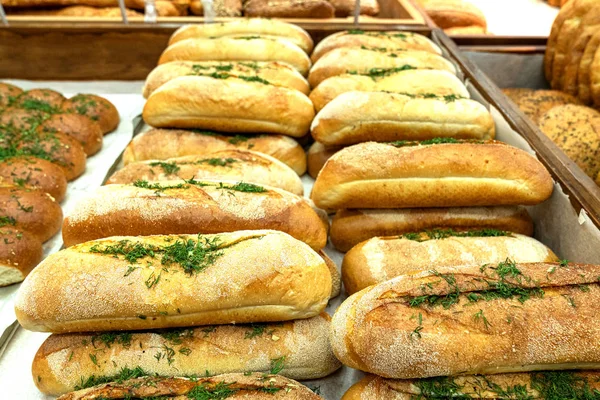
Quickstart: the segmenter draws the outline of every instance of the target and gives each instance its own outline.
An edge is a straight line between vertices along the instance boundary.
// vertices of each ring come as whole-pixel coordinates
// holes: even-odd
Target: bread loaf
[[[314,115],[314,106],[307,96],[295,90],[275,86],[265,82],[249,82],[238,78],[218,79],[208,77],[194,76],[176,78],[164,84],[149,97],[144,107],[143,118],[149,124],[155,127],[194,128],[233,132],[263,132],[281,134],[297,137],[302,137],[307,133]]]
[[[358,47],[364,46],[370,48],[386,48],[398,50],[402,49],[421,50],[440,55],[442,54],[441,49],[433,42],[426,37],[422,35],[410,32],[388,31],[366,31],[357,29],[353,30],[339,32],[326,37],[316,46],[311,56],[313,63],[330,51],[337,48]]]
[[[576,98],[568,94],[559,91],[551,90],[536,90],[532,91],[521,92],[518,94],[513,94],[511,98],[519,107],[521,111],[529,117],[535,124],[539,124],[542,117],[554,107],[570,104],[575,104],[579,105],[582,103]]]
[[[3,82],[0,82],[0,112],[4,108],[10,106],[13,101],[24,91],[18,87],[14,85]]]
[[[524,151],[498,142],[470,143],[452,143],[428,145],[408,145],[404,143],[388,144],[371,142],[351,146],[341,150],[330,158],[317,177],[311,196],[316,205],[322,209],[371,208],[457,207],[503,205],[528,205],[537,204],[549,198],[553,189],[553,182],[548,172],[540,162]]]
[[[244,4],[244,15],[252,17],[281,18],[333,18],[335,15],[335,10],[329,0],[247,0]]]
[[[0,161],[0,185],[10,185],[30,189],[36,189],[47,193],[55,199],[56,203],[62,201],[65,195],[67,187],[67,181],[64,173],[62,169],[56,165],[43,159],[26,156],[10,157]]]
[[[449,230],[435,230],[424,233],[410,233],[400,236],[374,237],[355,246],[345,255],[342,267],[342,275],[346,291],[350,294],[401,275],[431,270],[440,267],[457,267],[497,263],[509,259],[519,262],[553,262],[558,260],[555,254],[547,247],[533,238],[504,231],[486,229],[477,231],[459,232]]]
[[[99,124],[100,128],[104,134],[111,132],[117,128],[120,121],[119,113],[116,108],[111,102],[104,98],[96,95],[88,94],[79,94],[72,97],[62,103],[62,109],[68,112],[72,112],[89,117],[91,119]]]
[[[437,229],[453,229],[458,231],[490,229],[517,233],[529,236],[533,236],[533,222],[526,209],[522,207],[508,206],[490,207],[429,208],[397,209],[368,209],[338,210],[332,221],[330,236],[332,244],[340,251],[346,252],[359,243],[378,236],[392,236]]]
[[[301,146],[293,139],[285,136],[275,135],[246,135],[224,136],[215,132],[195,130],[191,131],[178,130],[154,129],[135,136],[125,150],[123,157],[124,165],[137,161],[152,160],[161,160],[190,155],[207,156],[214,152],[229,149],[239,149],[250,150],[269,155],[281,161],[292,168],[299,175],[303,175],[306,170],[306,156]]]
[[[307,153],[308,172],[310,176],[314,179],[316,179],[320,171],[325,163],[329,158],[343,147],[339,146],[335,146],[327,147],[322,144],[318,142],[314,142],[310,147]]]
[[[351,0],[328,0],[335,8],[335,13],[337,17],[345,17],[349,16],[353,14],[355,9],[355,1]],[[380,12],[379,2],[376,0],[364,0],[360,2],[360,14],[363,15],[376,16]]]
[[[128,333],[119,332],[98,334],[81,333],[52,335],[42,344],[33,361],[32,374],[39,390],[45,394],[57,396],[73,390],[93,374],[97,380],[117,375],[122,368],[136,369],[140,368],[147,374],[167,377],[176,375],[187,376],[204,376],[207,370],[211,375],[229,373],[270,372],[272,360],[283,359],[281,375],[294,379],[314,379],[327,376],[342,366],[332,353],[328,338],[331,318],[325,312],[312,318],[281,323],[240,325],[226,325]],[[95,356],[92,361],[90,354]]]
[[[476,6],[464,0],[416,0],[423,8],[428,15],[438,27],[445,29],[454,27],[475,26],[486,28],[487,24],[485,16]]]
[[[219,76],[230,75],[234,77],[242,76],[248,79],[261,78],[257,80],[264,80],[274,85],[297,90],[307,95],[310,91],[307,80],[296,70],[287,64],[278,62],[218,62],[206,61],[202,62],[180,61],[174,61],[157,66],[148,76],[144,85],[143,94],[146,98],[162,85],[167,82],[178,77],[191,75],[202,76]]]
[[[308,80],[311,87],[315,87],[324,80],[331,77],[348,73],[368,74],[372,71],[376,71],[416,69],[427,69],[444,70],[456,74],[456,67],[449,61],[439,55],[424,51],[412,50],[405,50],[353,47],[351,48],[336,48],[323,55],[311,68]]]
[[[213,0],[213,9],[217,17],[238,17],[242,15],[242,0]],[[190,0],[190,12],[195,15],[204,15],[204,8],[201,0]]]
[[[95,7],[80,5],[73,6],[70,6],[58,8],[12,8],[7,10],[7,15],[24,16],[39,16],[46,17],[50,16],[57,17],[101,18],[110,18],[115,20],[115,22],[122,21],[122,13],[120,7]],[[137,11],[128,8],[124,11],[128,17],[143,17],[143,14]],[[156,1],[157,11],[160,5],[165,3],[161,1]]]
[[[30,232],[15,228],[16,222],[13,218],[6,216],[0,211],[0,252],[0,287],[6,286],[23,281],[30,271],[41,261],[43,254],[42,244],[39,238]]]
[[[106,400],[140,398],[175,399],[179,400],[195,398],[218,399],[226,398],[230,400],[318,400],[322,398],[307,387],[293,380],[278,375],[260,374],[241,374],[237,373],[220,375],[212,377],[192,378],[168,378],[146,377],[119,381],[77,391],[61,396],[58,400],[83,400],[106,399]],[[141,371],[135,370],[126,370],[123,375],[137,377]]]
[[[496,265],[474,266],[470,268],[442,268],[414,275],[404,275],[357,293],[346,300],[334,315],[332,322],[332,348],[337,357],[348,366],[385,377],[402,379],[452,375],[520,372],[546,370],[597,369],[600,365],[600,349],[595,345],[600,339],[600,328],[595,322],[597,305],[600,298],[600,289],[597,279],[600,273],[600,266],[595,265],[555,263],[516,264],[509,261]]]
[[[39,131],[44,133],[51,132],[61,132],[75,139],[81,144],[85,154],[89,156],[97,153],[101,149],[103,142],[103,134],[98,123],[83,115],[75,113],[61,113],[52,115],[41,124],[38,128]]]
[[[195,38],[213,38],[257,35],[261,36],[282,38],[295,44],[307,53],[311,53],[313,49],[313,41],[310,35],[303,29],[296,25],[275,19],[257,18],[246,18],[214,24],[202,24],[186,25],[179,28],[171,37],[169,41],[169,45],[186,39]]]
[[[290,41],[276,37],[265,37],[257,35],[243,36],[238,36],[215,38],[193,38],[181,40],[170,45],[161,55],[158,64],[162,64],[173,61],[275,61],[287,63],[299,71],[305,77],[311,65],[310,59],[303,50]]]
[[[276,187],[297,195],[302,196],[304,191],[302,182],[296,173],[290,168],[278,160],[267,155],[247,150],[232,149],[214,152],[209,157],[203,156],[187,156],[159,161],[146,161],[129,164],[111,176],[105,184],[132,184],[140,180],[152,182],[182,179],[195,179],[232,180]]]
[[[335,298],[340,294],[341,290],[341,276],[337,266],[333,260],[323,251],[325,250],[319,250],[318,254],[322,257],[326,264],[330,272],[332,280],[332,289],[331,293],[330,298]]]
[[[165,181],[157,183],[138,181],[131,185],[110,185],[99,188],[90,196],[79,202],[65,220],[63,226],[63,240],[66,247],[92,240],[113,236],[209,233],[229,232],[248,229],[271,229],[283,231],[319,250],[326,246],[328,226],[319,215],[322,211],[313,209],[312,202],[283,190],[250,184],[227,181]]]
[[[367,92],[376,92],[383,91],[388,92],[405,93],[411,95],[429,95],[448,96],[452,95],[463,98],[469,98],[470,94],[462,82],[454,75],[446,71],[436,70],[426,70],[408,70],[393,72],[382,72],[376,69],[369,74],[364,75],[352,74],[345,74],[329,78],[321,82],[311,93],[309,97],[315,106],[317,112],[341,94],[352,91]]]
[[[458,98],[454,95],[438,96],[431,94],[418,95],[375,92],[363,92],[353,91],[341,94],[325,106],[316,116],[311,125],[311,134],[315,140],[327,146],[338,145],[347,145],[369,141],[428,140],[436,138],[491,139],[495,138],[495,123],[489,111],[480,103],[474,100]]]

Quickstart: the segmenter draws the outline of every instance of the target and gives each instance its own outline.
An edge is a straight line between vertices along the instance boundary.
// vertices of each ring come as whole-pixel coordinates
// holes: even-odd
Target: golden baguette
[[[219,324],[281,321],[309,318],[317,315],[325,309],[331,293],[331,275],[323,259],[307,245],[282,232],[261,230],[263,231],[242,231],[212,235],[185,235],[133,237],[115,237],[83,243],[50,255],[28,276],[18,292],[15,307],[18,320],[25,329],[57,333],[93,331],[154,329]]]
[[[600,350],[596,345],[600,339],[600,327],[595,323],[600,295],[600,265],[554,263],[517,264],[506,262],[500,264],[457,268],[444,268],[413,275],[404,275],[364,290],[348,298],[335,313],[332,322],[332,347],[338,359],[348,366],[385,377],[403,379],[464,374],[502,373],[547,370],[600,369]]]
[[[331,317],[327,314],[323,313],[312,318],[281,323],[241,325],[225,325],[128,333],[115,332],[100,334],[81,333],[52,335],[42,344],[33,361],[32,374],[37,387],[44,394],[57,396],[73,390],[92,375],[98,380],[117,375],[122,368],[141,369],[148,375],[167,376],[204,376],[207,370],[212,374],[260,372],[268,373],[274,360],[283,359],[281,375],[294,379],[317,379],[328,375],[340,368],[341,364],[333,355],[328,338]]]
[[[229,149],[237,149],[250,150],[269,155],[281,161],[292,168],[299,175],[303,175],[306,170],[306,156],[303,149],[295,140],[286,136],[276,135],[245,135],[225,136],[214,132],[194,130],[192,131],[160,129],[152,129],[134,137],[125,150],[123,156],[124,165],[134,162],[148,160],[160,160],[191,155],[202,155],[207,156],[217,151]]]
[[[224,395],[229,400],[316,400],[323,399],[307,387],[293,380],[278,375],[268,374],[244,374],[236,373],[219,375],[211,377],[191,378],[170,377],[172,378],[146,377],[118,381],[80,390],[62,396],[57,400],[88,400],[103,399],[107,400],[120,399],[128,400],[133,398],[186,400],[194,398],[201,399],[222,399]],[[133,376],[140,376],[134,373],[140,371],[134,371]]]
[[[180,180],[155,183],[140,181],[130,185],[115,184],[98,188],[94,193],[77,204],[63,223],[63,241],[67,247],[92,240],[113,236],[153,235],[160,234],[209,234],[257,229],[271,229],[285,232],[319,250],[326,246],[328,225],[323,219],[324,211],[314,209],[311,201],[283,190],[270,187],[228,181],[192,180],[184,181]]]
[[[452,230],[434,230],[427,233],[412,233],[400,236],[374,237],[355,246],[345,255],[342,265],[342,277],[347,293],[352,294],[372,285],[380,283],[398,276],[426,271],[441,267],[456,267],[478,265],[486,263],[496,263],[509,259],[519,262],[550,262],[559,261],[558,257],[545,245],[530,237],[497,230],[486,230],[463,232],[456,232]]]
[[[274,85],[297,90],[307,95],[310,91],[307,80],[296,70],[287,64],[278,62],[241,62],[209,61],[194,62],[192,61],[173,61],[157,66],[147,77],[143,90],[143,94],[145,98],[149,97],[155,90],[165,83],[180,76],[211,76],[230,75],[234,77],[241,76],[251,79],[254,77],[267,81]]]
[[[441,229],[451,229],[459,231],[481,230],[488,229],[507,231],[528,236],[533,236],[533,221],[524,207],[512,206],[497,206],[494,207],[423,208],[401,209],[349,209],[338,210],[332,220],[330,236],[332,244],[340,251],[346,252],[359,243],[374,237],[400,235],[428,230]]]
[[[276,187],[297,195],[302,196],[304,191],[302,182],[297,174],[289,167],[280,161],[267,155],[247,150],[230,149],[213,152],[209,157],[203,156],[186,156],[159,161],[155,160],[138,162],[129,164],[111,176],[105,184],[132,184],[139,180],[153,182],[183,179],[187,180],[191,179],[198,180],[207,179],[220,180],[232,180]]]
[[[323,55],[336,48],[361,47],[401,49],[421,50],[440,55],[442,54],[441,49],[436,44],[426,37],[422,35],[410,32],[388,31],[366,31],[358,30],[343,31],[333,34],[323,39],[315,48],[311,56],[312,63],[318,61]]]
[[[276,61],[286,63],[297,69],[301,75],[306,76],[311,66],[310,58],[302,49],[287,40],[277,38],[255,35],[251,36],[238,36],[218,38],[192,38],[179,41],[166,48],[160,57],[158,65],[173,61]]]
[[[303,29],[296,25],[275,19],[257,18],[248,18],[225,22],[214,24],[204,24],[186,25],[181,27],[173,33],[169,41],[169,45],[186,39],[195,38],[208,38],[231,37],[249,35],[257,35],[269,37],[277,37],[291,42],[303,49],[306,53],[310,54],[313,49],[313,41],[310,35]]]
[[[469,98],[470,94],[463,83],[453,74],[447,71],[437,70],[411,70],[388,72],[375,70],[368,74],[361,75],[355,74],[344,74],[328,78],[320,83],[311,93],[309,97],[315,106],[317,112],[341,94],[352,91],[367,92],[376,92],[383,91],[387,92],[406,93],[412,95],[431,95],[444,96],[453,95],[464,98]]]
[[[380,49],[374,49],[357,47],[333,49],[323,56],[311,68],[308,80],[311,87],[315,87],[327,78],[348,73],[367,74],[374,69],[381,70],[401,68],[408,69],[425,69],[444,70],[456,75],[456,67],[449,61],[438,55],[424,51],[412,50]]]
[[[377,143],[371,142],[347,147],[334,154],[327,162],[316,179],[311,196],[316,205],[321,209],[370,208],[460,207],[503,205],[532,205],[540,203],[549,198],[553,190],[553,181],[548,172],[541,163],[527,152],[499,142],[451,143],[427,145]]]
[[[151,126],[163,128],[195,128],[237,133],[254,132],[276,133],[296,137],[302,137],[308,133],[314,114],[314,106],[307,96],[298,91],[272,85],[267,82],[251,82],[236,78],[218,79],[201,76],[187,76],[176,78],[164,84],[149,96],[143,110],[143,118]]]
[[[479,139],[484,140],[495,138],[495,123],[489,111],[479,102],[469,99],[461,99],[454,95],[438,96],[431,94],[418,95],[393,93],[352,91],[339,95],[318,112],[311,125],[311,134],[315,140],[328,146],[347,145],[369,141],[426,140],[437,138]]]

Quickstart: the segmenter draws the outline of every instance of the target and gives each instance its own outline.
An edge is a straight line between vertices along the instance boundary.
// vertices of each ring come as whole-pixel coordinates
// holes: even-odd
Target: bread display
[[[308,174],[314,179],[316,179],[318,174],[327,160],[334,154],[342,148],[342,146],[331,146],[325,147],[322,143],[314,142],[310,147],[307,152]]]
[[[297,195],[302,196],[304,191],[301,180],[293,170],[278,160],[267,155],[247,150],[219,150],[208,156],[187,156],[159,161],[146,161],[129,164],[111,176],[105,184],[132,184],[140,180],[154,182],[182,179],[186,180],[223,179],[276,187]]]
[[[64,173],[60,167],[46,160],[28,156],[20,156],[18,157],[8,157],[0,161],[0,185],[10,185],[30,189],[36,189],[49,194],[57,202],[61,202],[65,195],[67,188],[67,181]]]
[[[487,229],[476,231],[457,232],[450,229],[408,233],[399,236],[375,237],[356,245],[345,255],[342,267],[342,277],[346,291],[350,294],[355,293],[369,286],[383,282],[398,276],[427,271],[441,267],[455,267],[459,270],[466,265],[477,265],[498,263],[508,259],[518,262],[551,262],[558,261],[558,257],[547,247],[533,238],[509,232]]]
[[[21,282],[37,264],[41,261],[43,253],[42,243],[38,236],[31,233],[14,227],[16,221],[13,217],[2,216],[0,210],[0,236],[3,238],[0,241],[0,288],[6,286]]]
[[[315,140],[327,146],[336,145],[347,145],[370,141],[418,141],[442,138],[477,139],[486,140],[495,138],[495,124],[489,111],[480,103],[473,100],[459,98],[455,95],[439,96],[432,94],[419,95],[376,92],[365,92],[354,91],[341,94],[325,106],[316,116],[311,125],[311,134]]]
[[[499,264],[456,268],[441,268],[415,275],[404,275],[357,293],[346,300],[332,318],[332,347],[335,354],[345,365],[388,378],[408,379],[461,374],[511,373],[555,369],[567,370],[583,368],[598,369],[600,353],[596,344],[600,338],[600,330],[594,322],[600,290],[597,280],[600,266],[571,263],[542,263],[520,264],[507,261]]]
[[[275,229],[285,232],[319,250],[326,246],[328,224],[322,220],[321,211],[314,209],[310,201],[283,190],[241,182],[180,180],[155,183],[140,180],[130,185],[110,185],[99,188],[90,196],[78,203],[63,223],[63,238],[65,245],[70,246],[92,240],[113,236],[168,234],[187,234],[198,233],[207,234],[252,229]]]
[[[295,171],[298,175],[302,175],[306,170],[306,156],[301,146],[290,137],[277,135],[245,135],[225,136],[214,132],[198,130],[189,131],[179,130],[154,129],[136,136],[127,147],[123,156],[124,165],[134,162],[149,160],[161,160],[192,155],[208,157],[211,153],[222,150],[235,149],[250,150],[268,155],[281,161]]]
[[[492,207],[429,208],[397,209],[368,209],[338,210],[332,220],[330,235],[332,244],[340,251],[346,252],[359,243],[378,236],[388,236],[409,234],[415,232],[452,229],[458,231],[484,230],[507,231],[529,236],[533,236],[533,222],[526,209],[522,207],[512,206],[496,206]]]
[[[455,29],[461,29],[468,28],[472,30],[475,29],[482,33],[486,33],[487,25],[485,16],[473,3],[463,0],[417,0],[416,2],[438,27],[445,30],[449,34],[454,32]]]
[[[553,182],[548,172],[539,161],[524,151],[499,142],[463,143],[452,143],[411,145],[411,143],[363,143],[340,150],[328,160],[316,179],[311,196],[317,206],[324,209],[365,208],[462,207],[467,206],[518,205],[537,204],[549,198],[553,189]]]
[[[221,17],[237,17],[242,15],[242,0],[213,0],[213,9],[216,16]],[[204,8],[201,0],[190,0],[190,10],[191,14],[198,15],[204,15]]]
[[[244,15],[251,17],[280,18],[333,18],[335,14],[335,7],[327,0],[246,0],[244,4]]]

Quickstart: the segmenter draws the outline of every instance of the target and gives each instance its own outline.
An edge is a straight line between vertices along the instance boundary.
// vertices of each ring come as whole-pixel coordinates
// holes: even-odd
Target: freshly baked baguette
[[[14,85],[3,82],[0,82],[0,110],[11,105],[11,103],[24,91],[18,87]]]
[[[421,50],[440,55],[442,54],[441,49],[436,44],[426,37],[422,35],[410,32],[388,31],[375,31],[351,30],[336,33],[328,36],[318,43],[311,56],[312,63],[314,63],[325,54],[330,51],[337,48],[358,47],[364,46],[371,48],[379,48]]]
[[[338,309],[332,320],[332,348],[338,359],[348,366],[385,377],[402,379],[452,375],[520,372],[546,370],[599,369],[600,365],[600,349],[595,345],[600,339],[600,328],[595,322],[597,305],[600,300],[600,286],[597,280],[600,270],[598,265],[555,263],[516,264],[511,262],[504,262],[496,266],[488,265],[465,268],[444,268],[413,275],[404,275],[364,290],[348,298]]]
[[[333,18],[335,15],[335,10],[329,0],[247,0],[244,4],[244,15],[255,17],[278,18]]]
[[[260,400],[324,400],[321,396],[315,394],[312,390],[296,381],[278,375],[260,374],[242,374],[237,373],[197,378],[184,378],[174,377],[170,378],[148,377],[118,381],[111,383],[103,384],[87,389],[80,390],[62,396],[57,400],[86,400],[105,399],[110,400],[140,398],[172,399],[176,400],[195,399]],[[132,377],[140,376],[137,370],[128,371]]]
[[[63,214],[60,205],[47,193],[40,190],[28,189],[12,186],[0,186],[0,217],[6,217],[14,221],[16,226],[30,232],[44,242],[56,234],[60,229]]]
[[[123,160],[125,165],[134,162],[148,160],[161,160],[190,155],[208,155],[217,151],[229,149],[239,149],[250,150],[269,155],[281,161],[292,168],[299,175],[303,175],[306,170],[306,156],[301,146],[292,138],[279,135],[246,135],[224,136],[215,132],[192,130],[194,131],[154,129],[135,136],[125,150]]]
[[[374,70],[395,70],[399,68],[406,69],[427,69],[444,70],[456,74],[456,66],[441,56],[429,52],[416,50],[407,50],[385,49],[362,47],[351,47],[349,48],[336,48],[323,55],[311,68],[308,80],[311,87],[315,87],[324,80],[331,77],[348,73],[367,74]]]
[[[161,55],[158,64],[162,64],[173,61],[272,61],[285,62],[299,71],[305,77],[311,66],[310,58],[303,50],[290,41],[276,37],[265,37],[257,35],[245,36],[238,36],[215,38],[193,38],[181,40],[170,45]]]
[[[281,321],[307,318],[318,315],[325,309],[331,293],[330,273],[322,258],[307,245],[282,232],[272,231],[240,231],[215,235],[186,235],[131,237],[116,237],[83,243],[50,255],[30,274],[22,285],[17,296],[15,310],[18,320],[25,329],[58,333],[93,331],[153,329],[218,324]]]
[[[213,24],[204,24],[186,25],[181,27],[173,33],[169,41],[169,45],[186,39],[195,38],[212,38],[256,35],[268,37],[277,37],[292,42],[309,54],[313,51],[313,41],[311,37],[305,30],[294,24],[275,19],[257,18],[245,18],[243,19]]]
[[[391,236],[437,229],[453,229],[458,231],[479,230],[489,229],[513,232],[529,236],[533,236],[533,222],[526,209],[522,207],[510,206],[490,207],[427,208],[397,209],[368,209],[338,210],[332,221],[330,236],[332,244],[340,251],[346,252],[359,243],[378,236]]]
[[[289,192],[275,188],[229,181],[187,180],[155,182],[139,181],[131,185],[110,185],[99,188],[90,196],[78,203],[64,221],[62,234],[65,245],[70,246],[92,240],[113,236],[168,234],[218,233],[250,229],[272,229],[285,232],[319,250],[326,246],[328,227],[319,214],[324,212],[313,208],[312,202]]]
[[[233,132],[264,132],[288,135],[294,137],[301,137],[308,133],[311,121],[314,117],[314,106],[307,96],[296,90],[279,87],[263,82],[249,82],[238,78],[218,79],[201,76],[176,78],[164,84],[149,97],[143,109],[143,118],[149,124],[156,127],[194,128]]]
[[[212,374],[260,372],[266,373],[270,372],[272,360],[283,359],[282,375],[294,379],[314,379],[325,377],[342,366],[332,353],[328,338],[331,317],[327,314],[322,313],[315,317],[281,323],[238,325],[225,325],[128,333],[119,332],[99,334],[80,333],[52,335],[42,344],[33,361],[32,374],[39,390],[44,394],[57,396],[73,390],[92,374],[98,379],[117,375],[122,368],[141,369],[147,374],[166,377],[176,375],[191,376],[204,376],[207,370]],[[65,353],[69,357],[60,357]],[[90,354],[95,356],[92,361]]]
[[[558,261],[558,257],[545,245],[530,237],[503,231],[486,229],[478,231],[458,232],[451,230],[435,230],[424,233],[411,233],[400,236],[374,237],[355,246],[345,255],[342,265],[342,277],[346,291],[350,294],[357,292],[369,286],[377,284],[401,275],[425,271],[440,267],[457,267],[496,263],[509,259],[519,262],[551,262]]]
[[[540,203],[549,198],[553,190],[553,180],[542,164],[527,152],[499,142],[471,142],[419,145],[400,143],[363,143],[342,149],[328,160],[316,179],[311,196],[316,205],[321,209],[368,208],[455,207],[505,205],[532,205]]]
[[[181,61],[174,61],[157,66],[147,77],[143,90],[143,95],[147,98],[159,87],[165,83],[177,77],[190,75],[201,76],[211,76],[215,75],[220,76],[230,75],[235,77],[242,76],[248,79],[259,78],[268,82],[273,85],[298,90],[304,94],[308,95],[310,91],[307,81],[299,72],[287,64],[278,62],[222,62],[205,61],[201,62]]]
[[[105,184],[132,184],[139,180],[152,182],[182,179],[195,179],[232,180],[276,187],[297,195],[302,196],[304,191],[302,182],[297,174],[289,167],[278,160],[267,155],[247,150],[230,149],[214,152],[209,157],[203,156],[187,156],[159,161],[146,161],[129,164],[111,176]]]
[[[74,113],[59,113],[53,114],[38,127],[39,131],[44,133],[49,132],[61,132],[73,138],[79,142],[87,156],[94,155],[101,149],[103,142],[103,134],[98,123],[85,116]]]
[[[495,138],[495,123],[489,111],[480,103],[474,100],[458,98],[454,95],[444,96],[417,95],[376,92],[366,92],[352,91],[339,95],[318,112],[311,125],[311,134],[315,140],[327,146],[355,144],[368,141],[427,140],[438,138],[480,139],[486,140]]]
[[[111,102],[104,98],[96,95],[88,94],[77,94],[62,103],[62,109],[68,112],[71,112],[86,116],[99,124],[100,128],[104,134],[111,132],[118,127],[120,120],[119,114],[116,108]]]
[[[11,185],[29,189],[36,189],[47,193],[51,196],[58,202],[62,201],[65,195],[67,187],[67,181],[64,173],[62,169],[56,165],[43,159],[27,156],[19,156],[17,157],[10,157],[0,161],[0,185]]]
[[[32,233],[14,227],[15,221],[9,217],[2,216],[0,211],[0,287],[6,286],[23,281],[30,271],[41,261],[43,254],[42,244],[38,237]]]
[[[322,143],[314,142],[310,147],[307,153],[308,173],[313,179],[317,178],[318,174],[327,160],[334,154],[338,151],[344,147],[338,146],[325,147]]]
[[[330,298],[335,298],[340,294],[341,290],[341,276],[336,264],[325,252],[324,250],[319,250],[318,254],[322,257],[326,264],[329,269],[331,275],[332,281],[332,289],[331,293]]]
[[[317,112],[343,93],[354,91],[365,92],[376,92],[383,91],[388,92],[403,93],[411,95],[427,95],[448,96],[452,95],[464,98],[469,98],[470,94],[463,83],[454,75],[449,72],[440,70],[408,70],[393,72],[383,72],[376,70],[369,74],[364,75],[352,74],[345,74],[332,77],[321,82],[311,93],[309,97],[315,106]]]

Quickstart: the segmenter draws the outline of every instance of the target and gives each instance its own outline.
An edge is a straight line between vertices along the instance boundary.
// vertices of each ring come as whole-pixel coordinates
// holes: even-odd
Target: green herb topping
[[[243,192],[258,193],[268,192],[266,188],[250,183],[240,182],[236,184],[230,185],[222,183],[214,184],[194,180],[194,178],[175,185],[165,185],[158,183],[150,183],[144,180],[138,180],[132,184],[133,186],[145,189],[154,190],[157,195],[164,191],[170,189],[188,189],[192,185],[201,187],[214,186],[216,189]]]
[[[494,229],[487,229],[463,231],[456,231],[452,229],[435,229],[422,232],[413,232],[404,234],[398,237],[420,242],[431,240],[439,240],[451,237],[491,237],[512,236],[511,232]]]
[[[150,375],[139,366],[132,369],[126,367],[121,369],[119,373],[115,375],[109,376],[98,376],[92,375],[85,380],[82,376],[80,384],[75,386],[73,390],[79,390],[111,382],[121,383],[127,380],[137,378],[148,375]]]
[[[355,71],[347,71],[348,74],[357,75],[367,76],[376,81],[378,77],[379,78],[395,74],[398,72],[409,70],[414,70],[418,68],[410,65],[403,65],[403,66],[391,68],[371,68],[367,73]]]
[[[0,227],[10,226],[14,226],[16,225],[16,221],[15,218],[8,216],[0,216]]]
[[[276,359],[272,359],[271,361],[271,365],[270,374],[271,374],[275,375],[280,373],[284,368],[284,363],[286,359],[286,356],[283,356]]]
[[[152,167],[161,167],[165,173],[170,175],[173,174],[177,173],[180,169],[178,165],[173,162],[165,162],[159,161],[157,162],[151,162],[149,165]]]
[[[449,137],[442,137],[419,141],[412,141],[402,140],[391,142],[386,143],[395,147],[409,147],[423,145],[451,144],[484,144],[487,142],[481,140],[461,139],[457,139]]]

